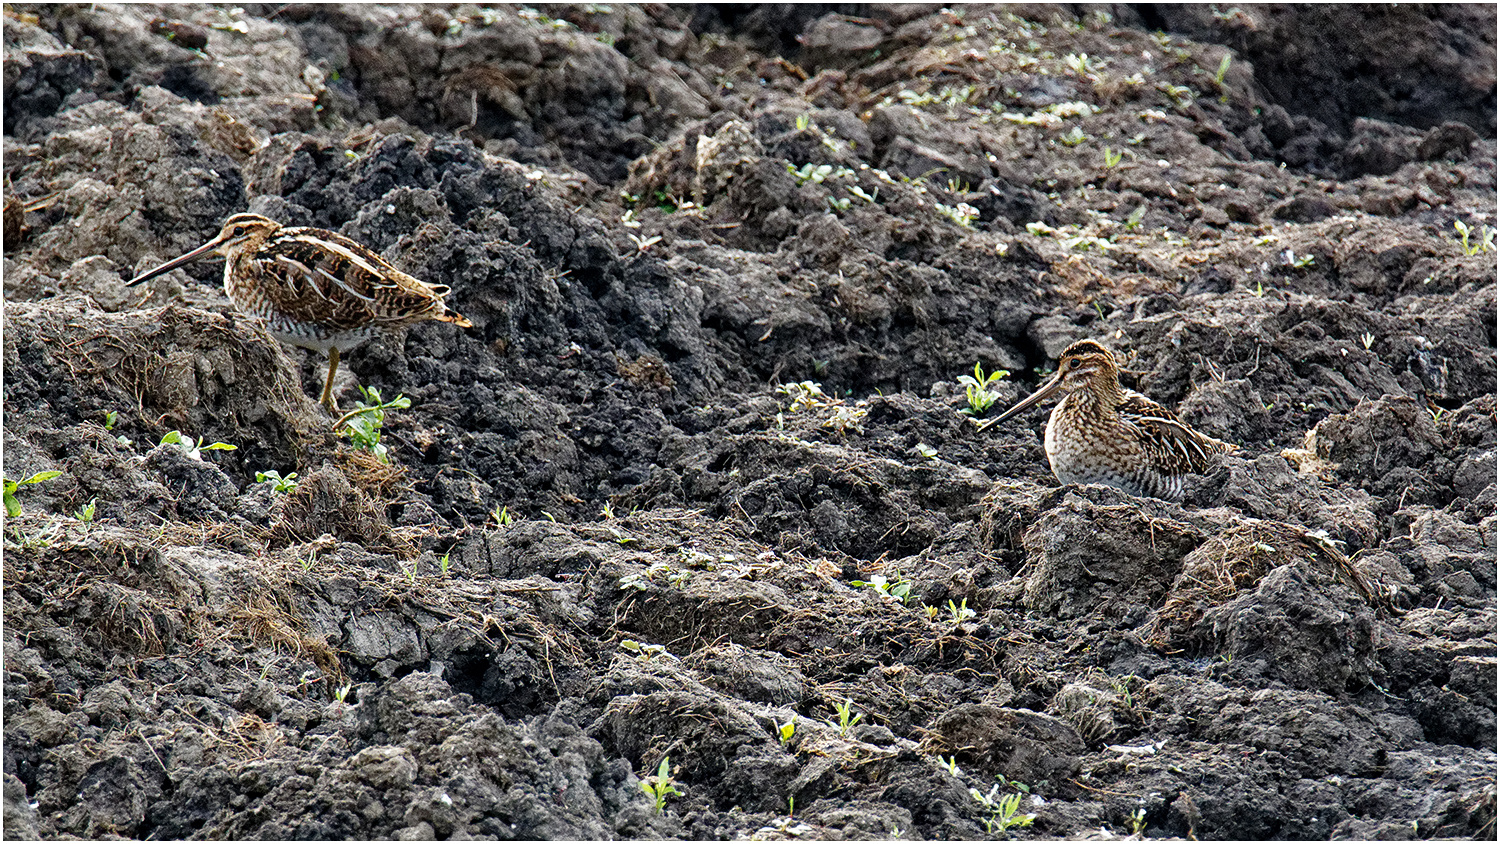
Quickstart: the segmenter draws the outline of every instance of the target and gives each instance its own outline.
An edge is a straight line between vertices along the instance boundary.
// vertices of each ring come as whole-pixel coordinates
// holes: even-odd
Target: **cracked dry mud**
[[[1496,219],[1495,10],[1479,6],[1074,7],[206,6],[12,5],[5,7],[4,473],[62,475],[23,487],[4,531],[4,823],[8,838],[1054,838],[1147,836],[1241,839],[1495,837],[1496,259],[1478,246]],[[123,280],[208,239],[227,215],[246,210],[355,237],[417,277],[445,284],[474,329],[424,323],[348,354],[340,401],[350,407],[358,382],[413,401],[386,419],[387,465],[339,435],[316,401],[323,361],[277,343],[222,296],[217,264],[201,261],[134,291]],[[1067,343],[1088,336],[1123,353],[1128,383],[1239,448],[1173,503],[1054,482],[1040,444],[1041,413],[975,434],[958,375],[1001,367],[996,410],[1028,393]],[[997,786],[1035,820],[1005,831],[976,798]],[[659,815],[640,786],[666,756],[678,790]],[[160,439],[169,431],[239,447],[193,455]],[[294,490],[255,482],[268,470],[298,474]]]

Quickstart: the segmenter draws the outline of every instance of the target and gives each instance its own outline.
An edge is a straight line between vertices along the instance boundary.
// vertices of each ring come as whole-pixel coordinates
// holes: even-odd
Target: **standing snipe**
[[[1236,447],[1195,431],[1171,412],[1143,395],[1120,387],[1118,366],[1111,352],[1097,342],[1086,340],[1073,343],[1062,353],[1056,374],[1045,385],[1001,415],[979,426],[979,431],[1010,418],[1061,390],[1065,395],[1053,411],[1046,428],[1044,444],[1053,473],[1061,483],[1095,483],[1109,485],[1134,495],[1174,499],[1182,494],[1185,474],[1204,472],[1212,455],[1229,451]]]
[[[335,411],[331,389],[341,356],[381,330],[428,320],[446,321],[465,328],[472,325],[466,318],[448,309],[443,300],[450,288],[421,281],[398,270],[373,251],[342,235],[316,228],[286,227],[257,214],[241,213],[228,217],[218,235],[203,245],[134,278],[128,284],[133,286],[214,251],[225,257],[224,286],[226,294],[242,312],[265,319],[272,335],[288,344],[324,352],[329,356],[329,369],[320,403]]]

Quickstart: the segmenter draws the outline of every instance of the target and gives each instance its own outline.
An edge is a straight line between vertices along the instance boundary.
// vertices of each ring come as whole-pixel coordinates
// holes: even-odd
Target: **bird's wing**
[[[1127,390],[1125,402],[1119,408],[1122,421],[1141,432],[1140,440],[1151,454],[1156,465],[1169,474],[1201,473],[1208,467],[1211,455],[1231,450],[1233,446],[1202,434],[1181,421],[1174,413],[1139,393]]]
[[[397,324],[420,319],[433,318],[443,313],[442,296],[448,292],[447,286],[427,284],[400,271],[371,250],[341,235],[323,230],[302,228],[288,230],[267,243],[258,259],[267,263],[275,274],[283,280],[290,298],[299,301],[316,297],[324,303],[306,302],[312,309],[321,308],[334,322],[380,323]]]

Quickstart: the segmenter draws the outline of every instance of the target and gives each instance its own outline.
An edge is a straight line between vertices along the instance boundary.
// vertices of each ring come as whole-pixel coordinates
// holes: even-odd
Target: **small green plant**
[[[1375,334],[1366,332],[1361,335],[1361,341],[1365,350],[1369,351],[1371,348],[1375,339]]]
[[[1227,52],[1222,58],[1215,74],[1214,81],[1221,92],[1220,103],[1227,103],[1228,98],[1225,83],[1225,77],[1231,66],[1232,60],[1231,56]]]
[[[334,691],[335,700],[340,703],[344,703],[352,690],[352,683],[346,683]]]
[[[862,719],[863,714],[853,712],[851,700],[846,699],[841,703],[836,705],[835,710],[839,719],[839,735],[843,736]]]
[[[1076,147],[1088,140],[1088,136],[1084,133],[1080,127],[1075,125],[1069,131],[1058,138],[1060,142],[1069,147]]]
[[[273,491],[284,494],[296,489],[298,484],[296,480],[297,472],[290,472],[284,477],[277,471],[256,472],[256,483],[273,483]]]
[[[1144,807],[1137,807],[1131,815],[1130,819],[1132,830],[1132,835],[1137,836],[1141,836],[1146,826],[1146,812]]]
[[[1266,290],[1261,280],[1257,278],[1255,289],[1251,292],[1255,297],[1260,298],[1264,297]]]
[[[796,130],[800,132],[808,129],[810,125],[810,114],[804,113],[797,116],[795,120],[795,124]]]
[[[869,581],[856,580],[851,582],[852,586],[863,588],[868,587],[888,598],[904,604],[908,599],[912,585],[910,581],[899,579],[892,581],[882,575],[873,575]]]
[[[950,756],[945,759],[940,755],[938,758],[944,769],[948,771],[952,776],[957,777],[961,776],[962,770],[956,762],[956,756]]]
[[[92,498],[90,502],[74,514],[75,518],[84,523],[93,523],[96,511],[97,498]]]
[[[7,478],[3,479],[3,500],[7,518],[14,518],[20,516],[23,511],[17,496],[17,492],[21,486],[38,484],[53,479],[62,475],[62,471],[49,470],[36,473],[24,480],[16,481]]]
[[[942,203],[934,203],[934,209],[940,215],[965,228],[972,228],[974,221],[980,216],[980,211],[967,203],[961,202],[952,207]]]
[[[299,557],[298,561],[301,567],[304,572],[310,572],[315,565],[317,553],[316,549],[310,549],[306,557]]]
[[[448,576],[450,565],[450,557],[451,551],[444,554],[439,560],[439,565],[440,571],[444,576]]]
[[[627,639],[620,642],[620,647],[635,654],[638,659],[645,662],[650,662],[662,658],[675,661],[675,656],[669,653],[664,645],[645,643]]]
[[[1103,66],[1098,61],[1089,57],[1087,53],[1071,54],[1064,56],[1064,61],[1070,69],[1081,76],[1088,76]]]
[[[1112,147],[1106,146],[1104,150],[1104,161],[1106,169],[1112,169],[1120,163],[1124,153],[1112,149]]]
[[[237,446],[221,442],[215,442],[205,446],[203,437],[198,437],[196,441],[183,435],[180,431],[174,430],[164,435],[158,445],[176,444],[190,459],[202,461],[202,452],[223,450],[228,451],[236,450]]]
[[[812,182],[814,184],[820,184],[828,179],[854,175],[854,171],[846,167],[826,164],[820,165],[815,165],[809,162],[798,168],[789,163],[786,165],[787,169],[796,179],[799,186]]]
[[[498,506],[491,511],[490,517],[494,522],[497,527],[504,527],[513,524],[514,519],[508,512],[508,506]]]
[[[1132,231],[1138,227],[1146,214],[1147,206],[1143,203],[1135,208],[1127,217],[1124,223],[1126,229]]]
[[[875,190],[874,194],[870,194],[857,185],[846,187],[851,194],[871,204],[876,203],[879,191],[878,186]]]
[[[106,431],[113,431],[118,420],[118,412],[111,410],[106,413],[104,425]],[[116,435],[116,440],[120,445],[129,446],[134,443],[131,439],[123,435]]]
[[[819,408],[828,406],[830,399],[817,382],[805,381],[801,382],[790,382],[778,385],[776,389],[776,394],[788,397],[791,401],[788,412],[796,412],[806,409]]]
[[[938,615],[941,611],[939,607],[924,604],[923,609],[926,616],[929,621],[935,621]]]
[[[683,796],[684,792],[677,788],[678,783],[671,777],[669,757],[664,756],[659,765],[656,774],[643,777],[641,783],[643,792],[654,801],[655,810],[658,815],[663,813],[667,798],[671,796]]]
[[[919,442],[914,448],[917,453],[921,456],[928,459],[937,459],[939,452],[937,449],[925,443]]]
[[[776,724],[777,732],[779,740],[782,746],[786,746],[790,739],[795,735],[797,718],[795,714],[788,722]]]
[[[829,196],[824,199],[833,211],[847,211],[850,206],[852,201],[848,197],[837,198]]]
[[[997,369],[987,375],[983,371],[980,363],[976,362],[973,375],[963,374],[956,380],[965,387],[968,407],[959,412],[969,415],[979,415],[989,410],[1000,397],[1000,393],[990,390],[991,385],[1008,376],[1010,371]]]
[[[1013,828],[1030,826],[1035,818],[1034,814],[1018,814],[1022,794],[1018,792],[1004,797],[999,796],[1000,783],[993,785],[987,794],[981,792],[976,788],[970,788],[969,792],[972,797],[988,815],[985,821],[986,830],[991,834],[1008,831]]]
[[[1485,252],[1493,251],[1496,230],[1488,225],[1484,225],[1476,232],[1462,220],[1456,220],[1454,224],[1455,228],[1459,233],[1462,248],[1466,256],[1473,256]],[[1478,234],[1478,239],[1471,244],[1470,233]]]
[[[789,795],[788,802],[788,817],[794,816],[795,808],[795,795]]]
[[[657,208],[667,214],[675,213],[681,207],[682,203],[665,190],[658,189],[654,192],[653,196]]]
[[[1189,107],[1193,104],[1193,92],[1191,87],[1167,84],[1159,87],[1173,102],[1176,107],[1180,109],[1185,109]]]
[[[381,462],[390,463],[387,448],[381,441],[381,434],[386,415],[389,410],[411,408],[411,401],[402,394],[389,401],[384,401],[378,388],[360,385],[359,389],[363,400],[356,403],[355,409],[346,413],[335,423],[334,428],[342,436],[348,437],[356,447],[373,453]]]
[[[967,600],[965,597],[957,606],[950,598],[947,602],[947,608],[949,612],[951,622],[956,625],[976,616],[976,611],[966,606]]]

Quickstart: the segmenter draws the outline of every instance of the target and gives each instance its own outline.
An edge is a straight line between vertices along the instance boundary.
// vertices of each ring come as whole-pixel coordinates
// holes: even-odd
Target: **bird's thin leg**
[[[321,400],[322,404],[331,412],[338,412],[333,400],[332,391],[335,376],[340,360],[340,352],[336,346],[329,349],[329,366],[327,378]]]

